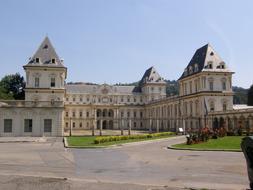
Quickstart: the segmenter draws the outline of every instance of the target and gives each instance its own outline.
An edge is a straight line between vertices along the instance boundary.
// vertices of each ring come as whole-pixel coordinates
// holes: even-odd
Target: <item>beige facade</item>
[[[62,136],[64,131],[73,130],[81,130],[126,129],[130,130],[133,129],[155,131],[178,131],[179,128],[184,128],[185,131],[196,130],[204,126],[213,127],[221,117],[229,114],[233,117],[240,117],[246,113],[247,125],[252,129],[252,116],[253,110],[247,107],[243,109],[234,109],[233,103],[232,78],[233,73],[209,44],[198,49],[195,53],[179,79],[179,96],[169,96],[166,93],[166,83],[153,66],[147,70],[140,81],[138,86],[126,86],[102,84],[101,85],[85,83],[64,84],[67,76],[67,69],[56,53],[47,36],[35,54],[24,67],[26,74],[25,101],[0,101],[0,136]],[[228,118],[228,126],[231,126]]]

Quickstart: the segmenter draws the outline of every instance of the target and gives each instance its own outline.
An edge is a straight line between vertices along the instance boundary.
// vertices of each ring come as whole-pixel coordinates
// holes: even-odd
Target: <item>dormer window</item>
[[[39,58],[35,58],[35,62],[38,63],[40,62]]]
[[[56,64],[54,63],[56,62],[54,58],[51,60],[52,64]]]
[[[222,62],[218,64],[220,65],[218,66],[217,67],[217,68],[224,69],[225,69],[225,64],[226,63]]]
[[[214,62],[210,61],[208,63],[208,69],[213,69],[213,63]]]
[[[195,72],[198,72],[198,66],[199,65],[195,64]]]
[[[189,68],[189,74],[192,74],[193,71],[191,65]]]
[[[184,71],[184,76],[187,76],[187,67]]]

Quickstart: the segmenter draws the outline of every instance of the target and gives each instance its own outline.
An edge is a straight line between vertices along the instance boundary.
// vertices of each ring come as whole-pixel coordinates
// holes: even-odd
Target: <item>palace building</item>
[[[0,100],[0,136],[63,136],[65,131],[70,129],[75,130],[82,130],[125,129],[130,129],[154,131],[178,131],[180,127],[186,131],[197,130],[205,126],[212,128],[217,128],[223,126],[230,130],[236,130],[237,127],[243,127],[253,131],[253,107],[233,105],[232,76],[234,73],[209,44],[197,49],[189,63],[178,80],[179,86],[179,95],[175,96],[169,96],[166,92],[166,83],[153,66],[147,69],[142,78],[137,86],[128,86],[101,84],[81,83],[76,83],[66,84],[67,70],[62,59],[61,60],[57,54],[48,37],[46,37],[35,53],[23,67],[26,73],[26,77],[25,100],[19,101],[10,101]]]

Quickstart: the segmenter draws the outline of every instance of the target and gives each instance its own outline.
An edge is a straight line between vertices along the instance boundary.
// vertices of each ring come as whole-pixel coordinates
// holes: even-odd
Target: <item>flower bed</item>
[[[136,135],[122,136],[110,136],[100,137],[96,137],[94,141],[94,144],[99,144],[109,142],[118,141],[134,139],[143,139],[150,138],[163,137],[175,135],[175,133],[171,132],[160,132],[162,133],[145,134]]]

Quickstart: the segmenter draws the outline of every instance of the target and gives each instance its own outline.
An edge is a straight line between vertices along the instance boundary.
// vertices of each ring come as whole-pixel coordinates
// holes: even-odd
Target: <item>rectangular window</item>
[[[223,111],[226,111],[227,109],[227,105],[225,104],[223,104]]]
[[[50,86],[53,87],[55,87],[55,78],[51,78],[51,82]]]
[[[24,132],[32,132],[32,119],[25,119],[24,122]]]
[[[39,87],[39,78],[37,77],[35,77],[35,87]]]
[[[40,61],[39,58],[36,58],[35,61],[37,63],[41,62]]]
[[[75,128],[75,122],[71,123],[73,124],[73,128]]]
[[[143,116],[143,112],[140,112],[140,118],[144,117]]]
[[[68,117],[68,112],[65,112],[65,116]]]
[[[211,80],[209,83],[209,87],[212,92],[213,90],[213,82]]]
[[[192,94],[192,81],[190,81],[190,94]]]
[[[12,119],[4,119],[4,132],[7,133],[11,133],[12,131]]]
[[[79,113],[79,117],[82,117],[83,115],[81,110]]]
[[[52,64],[55,64],[55,59],[52,59]]]
[[[88,119],[89,115],[89,112],[86,112],[86,116]]]
[[[225,92],[226,88],[226,82],[224,82],[226,81],[222,82],[222,88]]]
[[[134,112],[134,118],[136,118],[136,112]]]
[[[44,119],[44,132],[52,132],[52,119]]]
[[[68,128],[68,122],[65,123],[65,128]]]
[[[72,115],[72,117],[75,117],[75,112],[73,110]]]

